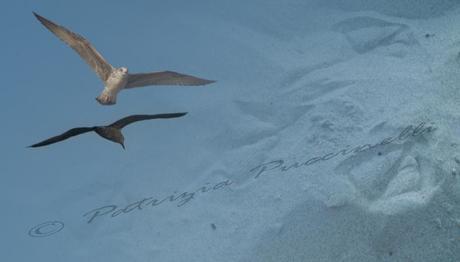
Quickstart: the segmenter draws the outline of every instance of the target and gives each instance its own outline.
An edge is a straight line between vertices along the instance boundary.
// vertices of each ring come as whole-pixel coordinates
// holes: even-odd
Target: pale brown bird
[[[188,113],[170,113],[168,114],[144,115],[132,115],[121,119],[111,124],[106,126],[102,126],[84,127],[73,128],[60,135],[52,137],[41,142],[34,144],[28,147],[39,147],[44,146],[62,141],[74,136],[75,136],[92,131],[96,132],[100,136],[111,141],[119,144],[125,149],[124,141],[124,137],[121,131],[122,128],[134,122],[138,121],[154,119],[165,119],[181,117]]]
[[[105,87],[100,95],[96,99],[101,105],[112,105],[116,103],[117,94],[123,89],[127,89],[135,87],[141,87],[151,85],[179,85],[196,86],[209,84],[216,81],[213,81],[171,71],[130,74],[126,67],[115,68],[105,60],[101,54],[83,37],[33,12],[36,18],[48,29],[59,38],[66,43],[77,52],[80,56],[96,73],[104,83]]]

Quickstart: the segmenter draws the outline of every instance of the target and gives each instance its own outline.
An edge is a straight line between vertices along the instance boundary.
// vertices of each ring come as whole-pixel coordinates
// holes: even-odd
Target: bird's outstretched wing
[[[94,131],[94,127],[78,127],[80,128],[75,128],[71,129],[64,133],[60,135],[52,137],[43,141],[30,146],[28,147],[39,147],[44,146],[58,142],[62,141],[74,136],[82,134],[87,132]]]
[[[83,37],[77,34],[72,32],[64,27],[57,24],[33,12],[36,18],[47,28],[54,34],[63,41],[76,51],[97,74],[101,79],[105,82],[113,70],[113,68],[93,46]]]
[[[203,79],[189,75],[179,73],[170,71],[164,71],[162,72],[141,73],[135,74],[129,74],[127,84],[125,88],[129,88],[146,86],[151,85],[186,85],[193,86],[210,84],[216,81],[211,80]]]
[[[134,122],[139,121],[153,119],[162,119],[175,118],[183,116],[187,114],[186,112],[182,113],[171,113],[165,114],[145,115],[132,115],[121,119],[109,125],[111,127],[119,128],[120,129]]]

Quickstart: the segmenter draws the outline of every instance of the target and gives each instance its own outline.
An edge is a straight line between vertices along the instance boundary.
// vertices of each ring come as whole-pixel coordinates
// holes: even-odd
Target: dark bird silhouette
[[[179,85],[194,86],[210,84],[216,81],[199,78],[192,76],[171,71],[167,71],[144,73],[128,73],[128,69],[125,67],[116,68],[106,61],[103,56],[99,53],[91,43],[83,37],[33,12],[35,16],[44,26],[78,53],[83,60],[92,68],[103,82],[105,87],[102,93],[96,99],[101,105],[112,105],[116,103],[117,94],[122,90],[152,85]]]
[[[81,127],[71,129],[62,134],[55,136],[38,143],[34,144],[28,147],[40,147],[59,142],[78,135],[89,132],[94,131],[100,136],[111,141],[120,144],[125,150],[124,141],[124,137],[121,131],[122,128],[134,122],[153,119],[164,119],[175,118],[183,116],[188,113],[170,113],[168,114],[144,115],[132,115],[121,119],[109,125],[105,126]]]

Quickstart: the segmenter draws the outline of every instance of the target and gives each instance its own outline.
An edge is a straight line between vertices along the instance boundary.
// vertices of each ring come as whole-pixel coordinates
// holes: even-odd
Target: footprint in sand
[[[241,112],[252,116],[258,120],[270,123],[275,126],[282,128],[288,126],[292,124],[296,121],[303,115],[314,107],[313,105],[294,105],[285,103],[275,102],[264,102],[250,101],[236,100],[234,102]]]
[[[324,100],[331,99],[336,97],[337,93],[354,84],[356,81],[347,80],[339,81],[325,78],[315,80],[306,82],[304,81],[298,81],[297,85],[281,94],[281,97],[286,100],[299,103],[314,102],[322,98]]]
[[[386,154],[382,156],[374,152],[368,152],[348,158],[341,163],[336,167],[335,171],[340,174],[344,175],[347,179],[355,194],[356,198],[352,201],[372,213],[382,213],[388,215],[392,215],[405,212],[412,209],[420,208],[427,205],[438,190],[442,182],[437,177],[443,172],[436,167],[432,161],[421,156],[418,150],[413,150],[416,144],[412,141],[407,141],[401,145],[390,145],[385,149]]]
[[[407,156],[403,160],[394,177],[390,182],[381,198],[369,203],[368,209],[372,212],[380,212],[386,214],[391,214],[400,213],[410,209],[413,209],[425,206],[430,201],[434,194],[439,188],[440,184],[437,184],[433,175],[436,171],[432,167],[428,160],[418,157],[417,159],[411,156]]]
[[[345,11],[352,12],[361,12],[370,11],[380,13],[389,16],[413,19],[428,19],[444,15],[447,12],[454,9],[459,4],[458,1],[452,0],[430,0],[426,1],[414,0],[388,0],[382,1],[360,0],[350,0],[346,1],[342,0],[329,0],[327,1],[321,1]]]
[[[304,115],[315,107],[312,105],[290,105],[285,103],[277,102],[272,103],[268,102],[248,101],[236,100],[234,102],[238,109],[243,113],[241,121],[233,124],[227,128],[226,141],[232,140],[231,143],[236,148],[257,143],[258,142],[276,135],[282,130],[294,124]],[[231,136],[227,134],[232,134]]]
[[[333,30],[344,34],[354,51],[360,54],[366,53],[375,49],[375,48],[397,44],[408,46],[417,45],[418,43],[406,24],[394,23],[383,20],[365,16],[361,16],[348,19],[338,23],[333,26]]]

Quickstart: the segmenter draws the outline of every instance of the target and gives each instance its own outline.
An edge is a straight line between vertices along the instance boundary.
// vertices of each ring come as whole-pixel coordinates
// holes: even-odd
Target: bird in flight
[[[134,122],[153,119],[165,119],[181,117],[188,113],[169,113],[167,114],[143,115],[132,115],[121,119],[109,125],[105,126],[81,127],[71,129],[62,134],[55,136],[38,143],[34,144],[28,147],[40,147],[48,145],[62,141],[74,136],[93,131],[97,133],[100,136],[111,141],[120,144],[125,150],[124,141],[124,137],[121,131],[122,128]]]
[[[48,29],[60,39],[66,43],[77,52],[80,56],[96,73],[104,83],[105,87],[100,95],[96,99],[101,105],[114,105],[116,102],[117,94],[123,89],[127,89],[152,85],[181,85],[196,86],[209,84],[216,81],[208,80],[192,76],[171,71],[167,71],[144,73],[128,73],[128,69],[124,67],[115,68],[105,60],[101,54],[92,46],[90,42],[83,37],[33,12],[36,18]]]

